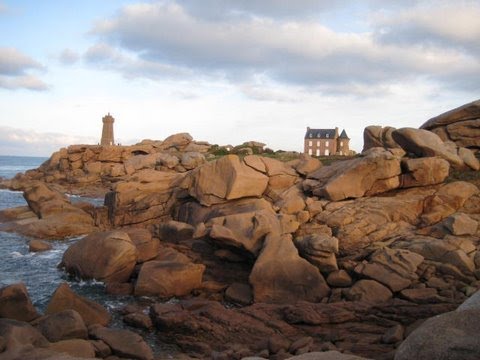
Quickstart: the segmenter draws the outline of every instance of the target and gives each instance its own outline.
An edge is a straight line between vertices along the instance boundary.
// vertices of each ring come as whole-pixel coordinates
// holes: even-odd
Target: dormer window
[[[327,132],[326,137],[327,138],[329,138],[329,134]]]
[[[320,138],[320,133],[317,133],[317,138]]]
[[[310,133],[309,136],[311,139],[313,137],[312,133]]]

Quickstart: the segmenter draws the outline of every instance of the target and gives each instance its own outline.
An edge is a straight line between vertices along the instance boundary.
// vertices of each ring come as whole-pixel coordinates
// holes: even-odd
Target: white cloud
[[[0,88],[13,90],[21,88],[31,90],[45,90],[49,87],[44,82],[34,75],[29,74],[30,71],[35,70],[44,70],[44,67],[39,63],[28,56],[13,48],[0,48]]]
[[[51,132],[47,133],[38,132],[33,130],[28,130],[2,126],[0,126],[0,154],[5,155],[12,155],[27,156],[31,155],[42,156],[49,156],[55,151],[72,144],[96,144],[98,139],[91,137],[81,137]]]
[[[109,68],[119,71],[130,77],[143,77],[158,79],[166,76],[181,77],[194,75],[225,79],[238,84],[250,83],[258,75],[265,76],[276,83],[306,87],[309,91],[334,92],[340,89],[346,94],[376,94],[373,89],[385,90],[399,82],[407,83],[418,77],[462,87],[462,80],[480,74],[480,65],[477,60],[450,48],[432,47],[427,49],[417,44],[412,45],[394,42],[378,41],[378,33],[338,33],[311,19],[292,20],[251,17],[212,19],[194,16],[178,3],[145,3],[127,6],[114,18],[98,23],[92,32],[98,36],[101,42],[86,53],[86,58],[93,62],[109,61]],[[383,24],[389,23],[393,29],[397,24],[393,21],[384,20]],[[243,5],[256,11],[252,1]],[[185,5],[194,6],[188,1],[182,1]],[[309,7],[312,2],[306,1],[304,6]],[[224,6],[233,6],[229,1]]]
[[[60,62],[65,65],[72,65],[76,63],[80,58],[80,56],[77,52],[70,49],[65,49],[60,53],[59,58]]]
[[[461,48],[466,51],[480,56],[480,3],[471,1],[459,1],[457,2],[439,2],[434,6],[430,3],[427,5],[423,4],[392,14],[381,16],[376,16],[375,21],[376,28],[378,38],[385,42],[391,43],[410,44],[418,44],[434,46],[448,47],[456,49]]]

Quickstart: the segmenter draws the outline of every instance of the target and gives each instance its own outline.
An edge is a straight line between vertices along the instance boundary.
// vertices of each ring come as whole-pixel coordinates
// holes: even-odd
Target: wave
[[[0,189],[0,192],[11,193],[23,193],[22,191],[18,191],[6,189]]]

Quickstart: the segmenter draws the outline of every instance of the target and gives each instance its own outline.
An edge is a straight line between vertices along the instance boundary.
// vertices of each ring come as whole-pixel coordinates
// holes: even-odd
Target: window
[[[325,156],[329,156],[330,153],[328,149],[326,149],[325,152]]]
[[[330,146],[329,145],[329,141],[326,141],[325,144],[326,147]]]
[[[329,134],[327,132],[326,137],[327,138],[329,138]]]
[[[312,149],[311,148],[308,150],[308,154],[311,155],[312,155]]]
[[[316,152],[316,156],[320,156],[320,149],[317,149]]]
[[[317,141],[317,146],[320,146],[320,141]]]
[[[343,141],[340,142],[340,147],[343,147]]]
[[[320,133],[317,133],[317,138],[320,138]]]
[[[312,141],[309,141],[309,145],[311,148],[312,144]]]
[[[310,133],[309,136],[311,139],[313,137],[312,133]]]

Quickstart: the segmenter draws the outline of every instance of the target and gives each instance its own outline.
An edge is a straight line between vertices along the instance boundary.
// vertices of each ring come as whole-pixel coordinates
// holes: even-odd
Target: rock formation
[[[59,152],[40,168],[12,181],[12,186],[24,189],[29,208],[0,211],[0,229],[18,230],[19,224],[39,223],[37,232],[44,235],[52,222],[70,222],[58,237],[87,234],[67,249],[61,265],[77,278],[103,280],[109,293],[156,296],[160,301],[141,307],[126,306],[124,323],[143,329],[154,328],[160,340],[177,345],[182,351],[201,358],[228,359],[255,356],[277,360],[316,351],[343,359],[336,350],[370,358],[392,358],[399,344],[408,337],[395,356],[406,359],[439,325],[451,330],[458,325],[468,334],[477,330],[468,317],[477,315],[473,309],[418,323],[430,317],[452,311],[480,287],[480,191],[474,183],[480,166],[471,141],[451,141],[461,130],[437,130],[455,124],[469,127],[479,104],[473,103],[426,124],[436,131],[426,129],[366,127],[364,153],[326,165],[305,154],[287,162],[259,155],[265,145],[251,142],[234,150],[242,155],[209,156],[228,150],[193,141],[189,134],[178,134],[161,141],[146,141],[131,147],[72,146]],[[78,348],[86,354],[92,349],[81,341],[90,341],[98,357],[103,342],[114,356],[150,359],[152,355],[137,337],[104,328],[110,319],[103,309],[73,294],[66,284],[56,291],[46,311],[49,316],[38,321],[46,341],[64,342],[49,349]],[[67,186],[84,193],[89,186],[100,186],[106,194],[104,207],[71,204],[58,190]],[[464,347],[468,353],[479,355],[475,341],[469,337],[441,348],[448,354]],[[20,319],[0,294],[0,309],[16,320],[37,322],[35,312],[25,311],[32,319]],[[31,307],[19,287],[16,298],[24,310]],[[60,318],[65,318],[65,326],[53,335],[49,330]],[[127,350],[118,338],[139,345]],[[87,338],[76,313],[88,327]],[[447,339],[448,331],[439,332],[440,339]],[[175,302],[162,301],[174,297]]]

